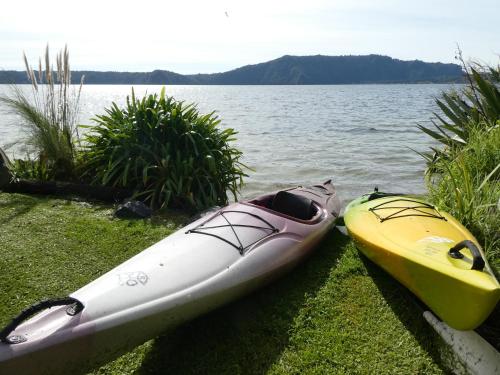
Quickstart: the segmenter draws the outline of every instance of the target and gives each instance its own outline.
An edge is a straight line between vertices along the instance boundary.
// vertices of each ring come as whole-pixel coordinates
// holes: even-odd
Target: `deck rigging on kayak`
[[[280,231],[267,221],[258,215],[249,212],[238,210],[220,210],[213,216],[204,222],[194,228],[187,231],[186,234],[195,233],[211,236],[221,240],[229,244],[234,247],[243,255],[247,249],[256,243],[274,233],[279,232]],[[249,216],[256,219],[266,225],[266,227],[257,225],[242,224],[232,223],[229,219],[227,214],[230,214],[235,213]],[[262,236],[259,236],[250,243],[244,245],[242,242],[241,233],[239,236],[236,228],[241,228],[254,229],[258,231],[263,231]],[[231,233],[217,234],[217,231],[222,228],[227,228],[231,228],[237,243],[230,241],[227,237],[231,237]],[[226,223],[217,225],[217,223],[209,226],[205,225],[217,221],[218,217],[222,217]]]
[[[371,212],[382,222],[392,219],[415,216],[434,218],[444,220],[446,221],[446,218],[442,216],[434,206],[425,202],[408,198],[400,198],[402,197],[383,202],[373,207],[369,208],[370,213]],[[382,216],[382,210],[391,210],[392,211],[387,216]],[[417,205],[409,205],[401,202],[413,203]],[[394,213],[392,210],[396,210]]]

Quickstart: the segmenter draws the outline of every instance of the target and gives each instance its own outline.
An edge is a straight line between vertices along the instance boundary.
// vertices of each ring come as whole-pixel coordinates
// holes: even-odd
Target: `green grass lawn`
[[[170,331],[97,370],[94,374],[263,374],[308,374],[347,373],[408,374],[413,373],[438,374],[447,372],[441,361],[441,341],[427,324],[405,290],[386,274],[360,255],[347,237],[334,230],[323,242],[312,257],[287,276],[260,291]],[[112,217],[113,207],[104,205],[16,194],[0,193],[0,325],[4,325],[24,308],[42,298],[67,295],[145,248],[168,235],[183,223],[183,216],[158,216],[148,220],[120,220]]]

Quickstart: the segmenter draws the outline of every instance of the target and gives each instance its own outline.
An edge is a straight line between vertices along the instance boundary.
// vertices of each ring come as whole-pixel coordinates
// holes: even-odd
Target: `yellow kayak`
[[[470,330],[480,325],[492,311],[500,298],[500,285],[494,276],[477,241],[469,231],[450,215],[421,200],[409,196],[375,193],[356,199],[347,206],[344,219],[348,231],[359,249],[370,259],[389,273],[410,290],[433,311],[436,315],[450,326],[459,330]]]

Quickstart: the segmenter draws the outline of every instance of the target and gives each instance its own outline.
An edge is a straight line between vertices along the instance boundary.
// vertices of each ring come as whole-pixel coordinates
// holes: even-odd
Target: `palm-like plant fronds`
[[[490,67],[485,68],[477,64],[465,64],[459,52],[464,69],[467,83],[466,87],[460,92],[443,93],[440,98],[435,101],[442,113],[434,113],[436,121],[432,120],[433,128],[418,125],[418,128],[445,146],[442,150],[435,151],[432,157],[426,157],[428,173],[445,172],[436,170],[436,161],[441,158],[449,158],[455,149],[460,149],[467,145],[472,131],[479,128],[486,131],[497,126],[500,120],[500,92],[498,87],[495,83],[495,77],[500,77],[500,66],[496,68]]]
[[[500,200],[500,93],[498,84],[500,77],[500,67],[484,67],[477,63],[465,64],[459,50],[459,58],[465,71],[466,87],[459,92],[443,93],[436,103],[441,112],[434,114],[433,127],[418,126],[422,131],[440,143],[442,147],[431,147],[429,152],[419,153],[427,163],[426,175],[430,198],[434,203],[449,212],[470,230],[482,244],[488,258],[496,273],[500,274]]]

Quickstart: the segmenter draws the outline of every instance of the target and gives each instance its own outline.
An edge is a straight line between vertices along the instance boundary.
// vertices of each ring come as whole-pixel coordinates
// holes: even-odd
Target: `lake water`
[[[244,153],[243,162],[252,168],[242,194],[246,197],[288,186],[318,183],[332,178],[344,202],[371,190],[377,185],[382,191],[421,193],[425,191],[423,176],[425,164],[421,157],[411,150],[426,151],[433,142],[416,128],[417,123],[428,124],[433,111],[438,110],[433,98],[453,86],[430,84],[402,85],[386,85],[271,86],[167,86],[167,94],[188,102],[196,102],[202,114],[216,109],[222,121],[222,126],[235,128],[239,133],[236,144]],[[89,85],[83,88],[81,107],[81,123],[90,125],[93,115],[103,113],[103,108],[115,101],[119,105],[124,103],[131,86]],[[22,139],[24,135],[15,116],[3,112],[0,116],[0,147]],[[161,86],[135,86],[136,95],[161,91]],[[8,155],[23,155],[22,142],[7,150]],[[0,84],[0,94],[7,92],[8,86]]]

